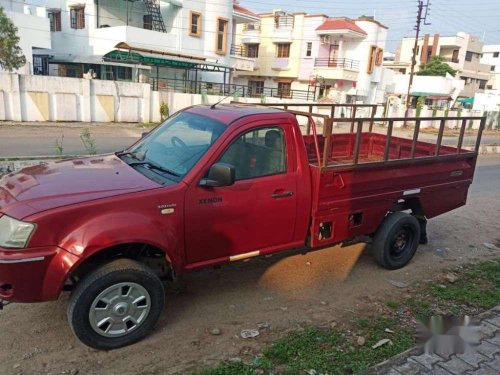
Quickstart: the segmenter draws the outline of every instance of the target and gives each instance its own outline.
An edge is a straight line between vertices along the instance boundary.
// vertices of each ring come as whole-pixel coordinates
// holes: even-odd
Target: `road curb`
[[[387,374],[400,375],[408,373],[416,374],[425,373],[434,373],[432,370],[441,370],[435,373],[448,373],[450,372],[443,372],[440,367],[435,367],[450,361],[450,358],[456,358],[456,354],[450,357],[441,357],[434,354],[429,355],[425,354],[423,348],[416,346],[392,357],[372,367],[361,372],[357,375],[378,375]],[[491,327],[490,319],[497,319],[494,321],[500,321],[500,304],[495,307],[485,311],[472,318],[472,320],[480,325],[484,322]],[[481,335],[481,341],[486,340],[486,344],[490,346],[492,342],[498,342],[500,337],[500,333],[496,333],[500,327],[493,325],[494,329],[490,333],[494,338],[489,337],[483,328]],[[433,357],[433,363],[429,364],[433,369],[429,372],[429,368],[424,365],[421,360],[415,360],[415,356],[423,359],[426,355],[429,358]],[[474,374],[481,374],[481,368],[467,373]],[[499,344],[497,344],[497,349],[499,349]],[[456,373],[462,373],[461,370]],[[492,370],[500,370],[495,368]]]
[[[482,145],[484,146],[480,146],[478,151],[480,155],[481,154],[500,154],[500,146],[496,146]],[[463,147],[466,149],[470,151],[474,151],[474,147]]]

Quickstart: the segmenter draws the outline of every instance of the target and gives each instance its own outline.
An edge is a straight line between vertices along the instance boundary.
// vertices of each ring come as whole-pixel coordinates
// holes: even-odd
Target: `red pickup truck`
[[[426,242],[426,220],[465,204],[468,190],[473,178],[477,152],[463,149],[462,142],[466,124],[471,121],[485,121],[481,118],[441,119],[437,145],[418,141],[420,122],[427,119],[415,119],[415,138],[411,140],[391,136],[395,123],[404,119],[339,119],[316,113],[285,110],[263,106],[219,105],[191,107],[177,113],[126,150],[118,153],[45,163],[6,175],[0,181],[0,308],[11,302],[34,302],[56,300],[63,290],[71,290],[67,316],[73,331],[84,344],[98,349],[112,349],[138,341],[154,327],[164,307],[165,295],[162,280],[171,279],[195,269],[291,249],[303,251],[358,241],[370,241],[375,260],[386,269],[398,269],[411,261],[419,243]],[[445,121],[461,121],[461,131],[457,147],[441,146]],[[385,134],[372,131],[373,121],[386,123]],[[351,122],[351,131],[335,133]],[[297,120],[302,115],[307,123],[301,126]]]

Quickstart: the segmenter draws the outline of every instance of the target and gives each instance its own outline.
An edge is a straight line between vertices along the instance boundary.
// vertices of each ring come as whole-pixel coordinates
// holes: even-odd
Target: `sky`
[[[396,46],[403,36],[415,36],[414,26],[416,22],[418,0],[412,0],[287,0],[266,1],[262,0],[240,0],[241,5],[257,13],[269,12],[275,9],[280,9],[295,12],[320,13],[335,17],[358,17],[362,15],[373,16],[389,28],[388,33],[386,51],[395,52]],[[437,33],[444,35],[455,35],[460,30],[480,37],[487,44],[500,44],[500,0],[432,0],[426,20],[431,25],[424,25],[421,30],[422,35],[426,33],[432,34]]]

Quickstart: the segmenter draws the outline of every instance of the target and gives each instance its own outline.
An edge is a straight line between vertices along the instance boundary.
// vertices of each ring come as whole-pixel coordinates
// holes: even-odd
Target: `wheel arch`
[[[406,211],[410,210],[412,214],[418,218],[425,218],[425,212],[422,204],[419,197],[407,197],[396,200],[392,205],[389,212],[397,212]]]
[[[106,246],[100,249],[93,249],[90,255],[81,258],[80,262],[75,263],[68,273],[65,283],[77,281],[84,277],[93,270],[101,265],[117,259],[133,259],[151,268],[160,278],[167,279],[174,279],[176,274],[171,260],[166,251],[150,243],[137,241],[138,242],[125,242]]]

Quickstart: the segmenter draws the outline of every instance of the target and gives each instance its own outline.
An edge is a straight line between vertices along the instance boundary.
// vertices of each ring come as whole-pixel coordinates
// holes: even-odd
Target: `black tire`
[[[71,296],[67,311],[68,321],[75,335],[86,345],[92,348],[106,350],[113,349],[128,345],[138,341],[147,335],[153,328],[159,319],[164,307],[165,299],[165,292],[161,281],[155,273],[146,266],[138,262],[127,259],[119,259],[103,265],[82,279],[77,285]],[[97,308],[104,309],[106,314],[112,315],[117,324],[124,325],[125,333],[115,333],[113,337],[105,336],[111,334],[105,332],[105,324],[101,325],[102,329],[95,323],[99,318],[93,319],[94,327],[91,321],[91,309],[96,312]],[[103,303],[99,296],[108,291],[118,294],[113,300],[125,299],[129,302],[115,302],[97,306]],[[144,314],[135,322],[129,317],[135,314]],[[106,323],[110,326],[115,327],[110,323]]]
[[[387,269],[392,270],[402,268],[411,261],[419,245],[421,229],[418,221],[414,216],[401,212],[396,212],[388,215],[381,224],[374,237],[372,245],[372,250],[378,264]]]

